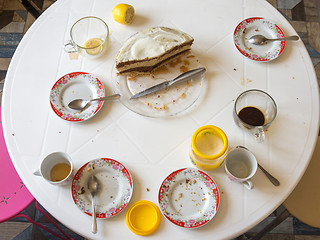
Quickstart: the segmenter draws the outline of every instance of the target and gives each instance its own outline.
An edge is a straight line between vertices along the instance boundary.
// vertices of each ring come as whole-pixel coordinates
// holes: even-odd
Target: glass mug
[[[71,40],[68,41],[64,46],[65,46],[64,50],[68,53],[73,53],[77,52],[82,55],[87,56],[95,57],[96,56],[100,56],[104,51],[107,45],[109,38],[109,29],[107,24],[101,19],[97,17],[92,16],[88,16],[80,19],[75,22],[72,26],[70,32],[70,36]]]
[[[265,130],[268,129],[275,118],[277,113],[277,107],[275,102],[272,97],[268,94],[261,90],[256,89],[252,89],[244,92],[239,95],[235,102],[233,112],[233,116],[236,124],[241,128],[247,130],[254,135],[255,139],[259,142],[263,142],[265,139]]]

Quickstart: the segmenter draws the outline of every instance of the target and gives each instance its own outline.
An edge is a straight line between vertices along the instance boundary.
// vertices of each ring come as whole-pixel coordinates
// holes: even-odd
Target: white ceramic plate
[[[251,60],[264,62],[272,60],[280,56],[283,51],[285,47],[285,41],[278,41],[270,42],[264,45],[255,45],[248,42],[249,38],[255,35],[262,35],[268,38],[275,38],[286,37],[280,27],[270,20],[258,17],[252,17],[244,20],[238,24],[234,32],[234,42],[236,47],[240,52],[243,55]]]
[[[68,107],[68,103],[75,99],[87,99],[87,100],[95,98],[104,97],[105,93],[104,87],[100,80],[94,76],[88,73],[82,72],[74,72],[65,75],[58,80],[54,85],[51,90],[50,95],[50,103],[53,110],[59,117],[65,120],[73,122],[77,122],[86,120],[94,116],[101,108],[103,104],[103,101],[99,101],[91,102],[89,107],[84,110],[80,111],[73,110]]]
[[[95,174],[100,183],[100,190],[95,199],[97,205],[96,212],[97,218],[109,218],[121,212],[128,204],[132,196],[133,186],[132,178],[128,170],[120,163],[115,160],[107,158],[98,158],[87,163],[79,169],[74,177],[72,184],[72,196],[75,203],[79,208],[80,210],[89,215],[92,215],[91,202],[91,196],[87,188],[87,181],[92,172],[90,165],[93,165]]]
[[[145,75],[134,77],[119,75],[114,67],[112,71],[112,77],[114,85],[114,92],[121,95],[120,100],[127,108],[136,113],[150,117],[161,117],[172,116],[180,113],[187,109],[194,104],[200,95],[204,79],[204,75],[198,77],[180,85],[168,89],[164,89],[156,93],[150,94],[136,99],[130,100],[130,97],[150,87],[167,80],[171,80],[186,71],[201,67],[203,67],[199,62],[196,56],[191,51],[189,54],[182,56],[159,68],[151,75]]]
[[[164,216],[171,222],[181,227],[188,228],[194,228],[202,226],[210,221],[214,216],[218,210],[220,198],[218,189],[216,184],[209,175],[200,170],[192,168],[184,168],[173,172],[164,180],[160,188],[158,198],[159,202],[159,206]]]

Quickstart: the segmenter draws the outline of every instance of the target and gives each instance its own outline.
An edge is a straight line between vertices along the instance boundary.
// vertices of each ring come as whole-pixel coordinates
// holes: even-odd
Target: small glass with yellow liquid
[[[201,127],[195,131],[192,137],[190,150],[189,154],[191,162],[198,168],[204,170],[213,170],[219,167],[223,162],[227,154],[228,148],[228,139],[225,133],[219,128],[215,126],[211,125],[207,125]]]
[[[109,39],[109,29],[107,24],[101,19],[97,17],[92,16],[88,16],[80,19],[75,22],[72,26],[70,32],[70,36],[71,40],[65,43],[65,51],[69,53],[78,53],[84,56],[89,57],[98,57],[103,53],[107,46]]]

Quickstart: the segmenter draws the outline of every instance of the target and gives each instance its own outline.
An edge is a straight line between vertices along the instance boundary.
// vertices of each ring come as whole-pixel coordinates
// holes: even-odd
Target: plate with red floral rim
[[[121,212],[128,204],[131,198],[133,190],[133,183],[132,178],[128,170],[119,162],[113,159],[107,158],[98,158],[87,163],[80,168],[75,175],[72,182],[72,196],[75,203],[81,211],[91,216],[92,215],[91,202],[91,195],[87,188],[87,182],[90,175],[93,174],[98,178],[100,185],[100,189],[95,199],[96,207],[96,218],[109,218]]]
[[[257,35],[262,35],[268,38],[278,38],[285,37],[284,33],[279,26],[270,20],[259,17],[253,17],[244,20],[239,23],[235,29],[233,38],[236,47],[240,52],[241,54],[250,59],[255,61],[264,62],[270,61],[280,56],[284,49],[286,41],[278,41],[270,42],[266,44],[262,45],[256,45],[252,44],[248,41],[252,36]]]
[[[104,97],[105,93],[104,87],[100,80],[96,77],[91,74],[84,72],[72,72],[61,77],[54,85],[51,90],[50,95],[50,104],[54,112],[61,118],[67,121],[76,122],[80,122],[88,119],[94,116],[102,107],[104,101],[99,101],[91,102],[89,106],[85,109],[81,111],[74,110],[68,107],[68,103],[76,99],[85,99],[87,100],[95,98]]]
[[[218,187],[211,177],[202,171],[194,168],[184,168],[172,172],[163,182],[159,190],[158,199],[160,208],[164,216],[172,223],[185,228],[196,228],[204,225],[210,221],[215,215],[219,207],[220,197]]]

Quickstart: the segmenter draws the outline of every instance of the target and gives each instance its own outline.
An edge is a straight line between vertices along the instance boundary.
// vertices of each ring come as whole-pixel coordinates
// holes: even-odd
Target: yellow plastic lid
[[[148,235],[154,232],[159,226],[161,220],[161,216],[159,208],[153,203],[149,201],[145,200],[141,200],[131,205],[126,214],[126,222],[129,229],[134,233],[140,235]]]

